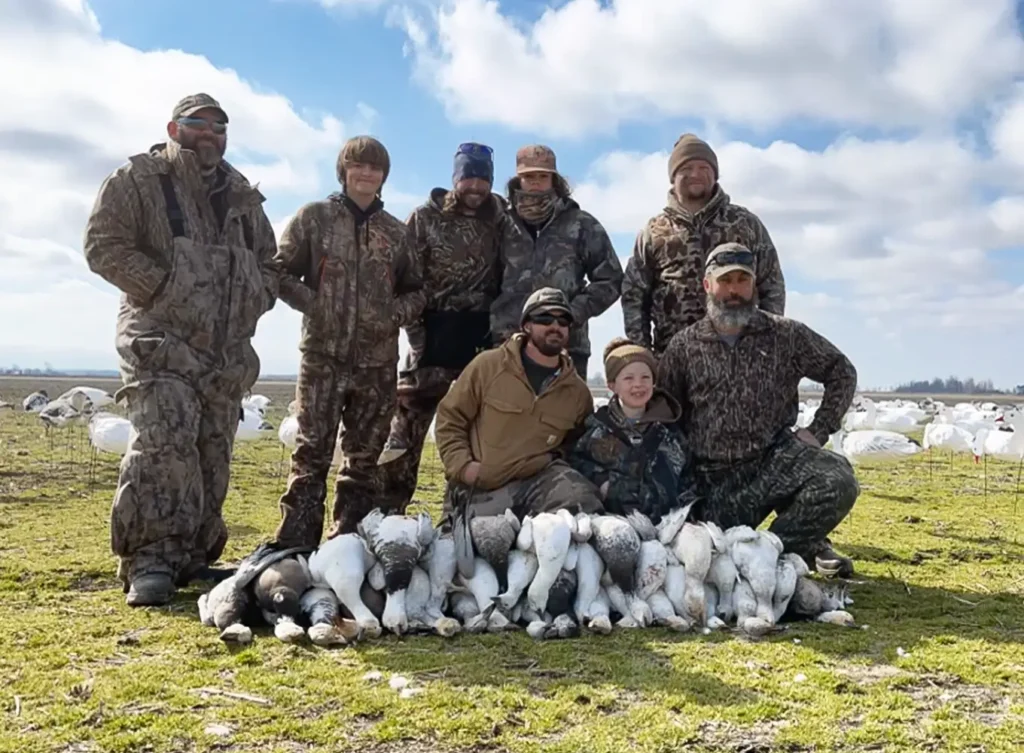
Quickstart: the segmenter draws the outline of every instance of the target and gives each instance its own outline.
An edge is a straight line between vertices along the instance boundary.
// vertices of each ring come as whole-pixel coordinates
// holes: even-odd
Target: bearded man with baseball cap
[[[574,317],[567,349],[578,373],[585,381],[591,348],[588,321],[608,309],[619,297],[623,274],[621,265],[607,233],[599,221],[572,199],[569,184],[558,171],[554,150],[544,145],[529,145],[518,150],[516,158],[516,174],[507,184],[509,206],[502,244],[502,283],[500,295],[492,307],[492,331],[499,343],[517,331],[520,313],[527,297],[540,287],[549,286],[565,292]]]
[[[838,431],[856,390],[857,372],[850,360],[825,338],[800,322],[760,310],[756,282],[756,254],[738,243],[725,243],[714,248],[706,259],[703,282],[707,314],[674,337],[660,359],[656,382],[682,405],[680,425],[694,455],[694,490],[699,500],[693,511],[698,518],[716,522],[723,528],[746,524],[754,529],[774,511],[777,515],[770,528],[781,540],[785,550],[802,556],[810,567],[825,575],[852,576],[853,562],[833,550],[827,536],[850,512],[860,491],[852,467],[844,457],[821,448],[832,434]],[[798,413],[798,386],[804,378],[824,384],[823,398],[809,427],[793,432]]]
[[[230,462],[243,397],[259,376],[260,362],[250,342],[260,317],[274,305],[279,289],[275,237],[262,205],[264,198],[226,159],[228,115],[212,96],[201,92],[184,98],[174,106],[167,128],[168,140],[132,157],[103,181],[84,232],[84,254],[91,270],[122,291],[115,341],[124,387],[117,393],[135,430],[122,464],[111,515],[111,542],[130,606],[159,605],[169,602],[176,586],[214,575],[207,567],[218,559],[229,537],[221,512],[228,487]]]
[[[783,316],[785,305],[785,284],[776,249],[763,223],[753,212],[732,202],[719,183],[718,157],[708,144],[693,134],[687,133],[678,138],[669,158],[668,177],[671,185],[663,212],[649,220],[637,236],[632,254],[627,263],[622,286],[622,307],[625,333],[628,338],[662,353],[675,333],[703,318],[705,311],[702,284],[705,258],[711,249],[724,242],[738,242],[753,253],[756,284],[760,309]]]
[[[457,531],[470,506],[475,516],[500,515],[510,509],[521,519],[525,514],[562,509],[592,513],[603,509],[595,486],[567,464],[565,459],[587,416],[594,410],[591,392],[575,370],[565,350],[575,315],[567,295],[556,288],[543,288],[530,295],[520,313],[520,330],[501,346],[481,353],[468,365],[439,404],[435,432],[437,445],[448,482],[444,505],[445,515],[455,517]]]

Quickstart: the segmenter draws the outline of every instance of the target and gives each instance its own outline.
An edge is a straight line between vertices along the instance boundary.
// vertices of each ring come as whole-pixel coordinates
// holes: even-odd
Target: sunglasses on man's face
[[[715,266],[742,265],[750,267],[754,266],[754,254],[750,251],[723,251],[712,257],[711,262],[708,266]]]
[[[457,150],[457,154],[464,154],[472,156],[492,157],[493,153],[493,149],[486,145],[473,142],[461,143]]]
[[[566,315],[541,314],[531,317],[531,321],[544,326],[549,326],[556,323],[563,328],[568,328],[571,324],[571,319]]]
[[[209,129],[214,133],[220,135],[226,133],[227,124],[220,121],[208,121],[202,118],[184,117],[176,119],[179,124],[198,130],[204,130]]]

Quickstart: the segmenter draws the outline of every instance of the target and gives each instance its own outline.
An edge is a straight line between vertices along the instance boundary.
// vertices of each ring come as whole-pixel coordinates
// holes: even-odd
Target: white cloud
[[[52,362],[64,351],[114,365],[113,330],[118,306],[116,290],[88,270],[80,251],[84,224],[102,179],[130,155],[166,139],[165,126],[175,101],[189,92],[207,91],[220,100],[231,118],[228,158],[267,196],[293,205],[323,191],[319,178],[332,163],[346,134],[341,120],[327,112],[298,112],[285,96],[260,90],[231,70],[217,68],[204,57],[175,50],[142,51],[104,37],[93,13],[82,0],[15,0],[0,6],[0,69],[19,72],[0,78],[0,176],[0,298],[0,352],[45,351]],[[265,357],[274,367],[293,371],[299,320],[275,309],[259,330]],[[376,115],[371,106],[357,107],[356,120],[368,125]]]
[[[444,103],[451,118],[464,122],[496,122],[518,129],[560,136],[613,131],[620,122],[661,117],[686,117],[767,127],[796,119],[876,126],[931,126],[1006,91],[1024,64],[1024,44],[1018,34],[1013,0],[932,0],[926,3],[886,0],[867,3],[842,0],[725,0],[711,4],[678,0],[571,0],[531,21],[509,15],[496,0],[447,0],[425,15],[407,8],[396,16],[406,31],[419,80]]]

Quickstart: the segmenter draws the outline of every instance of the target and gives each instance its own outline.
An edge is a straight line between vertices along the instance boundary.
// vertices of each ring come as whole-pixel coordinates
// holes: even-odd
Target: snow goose
[[[354,620],[342,619],[340,611],[340,603],[334,592],[329,588],[318,586],[309,589],[303,594],[300,600],[301,611],[310,625],[307,632],[310,641],[319,646],[344,645],[355,639],[360,631]]]
[[[358,533],[366,540],[383,570],[387,594],[387,600],[382,621],[385,627],[399,635],[408,630],[408,622],[405,610],[405,598],[412,574],[412,569],[423,556],[435,536],[429,515],[424,512],[415,517],[406,515],[386,515],[378,507],[366,515],[357,525]]]
[[[359,534],[351,533],[337,536],[323,542],[316,551],[311,554],[308,562],[314,585],[330,587],[341,603],[353,617],[359,628],[359,636],[378,637],[381,633],[380,622],[365,602],[362,593],[366,574],[376,563],[373,553]]]
[[[917,441],[901,433],[878,429],[847,432],[841,429],[830,437],[832,450],[855,464],[865,461],[886,461],[901,460],[921,452],[923,448]]]

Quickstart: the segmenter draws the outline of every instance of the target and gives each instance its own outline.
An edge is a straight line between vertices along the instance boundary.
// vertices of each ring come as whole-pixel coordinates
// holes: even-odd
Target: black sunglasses
[[[546,313],[536,315],[531,317],[531,321],[544,326],[549,326],[556,323],[562,327],[569,328],[572,322],[571,318],[567,314],[555,315]]]
[[[723,251],[713,256],[710,260],[707,266],[717,266],[740,265],[753,267],[755,261],[753,252],[746,250],[742,251]]]

